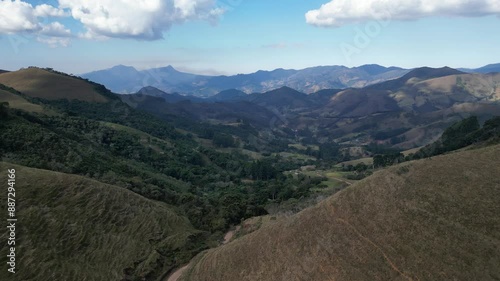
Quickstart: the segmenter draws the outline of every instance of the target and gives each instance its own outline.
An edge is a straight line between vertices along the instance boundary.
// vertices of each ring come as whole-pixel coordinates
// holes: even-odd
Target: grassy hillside
[[[403,164],[381,171],[324,201],[318,205],[293,216],[263,227],[259,230],[214,250],[210,250],[197,258],[181,279],[198,281],[267,280],[455,280],[500,280],[500,184],[498,160],[500,156],[500,145],[486,148],[461,152]]]
[[[0,90],[0,103],[3,102],[8,102],[10,108],[20,109],[25,111],[32,112],[40,113],[43,112],[43,107],[39,105],[31,103],[22,97],[20,96],[5,90]]]
[[[17,71],[0,74],[0,83],[13,88],[31,97],[35,97],[49,99],[62,99],[77,100],[93,102],[105,102],[109,99],[97,91],[95,85],[84,80],[50,71],[45,69],[35,68],[28,68]]]
[[[36,169],[0,162],[1,180],[7,183],[7,169],[16,169],[17,230],[17,275],[10,275],[5,269],[0,272],[0,280],[37,280],[139,280],[134,278],[145,277],[149,280],[157,280],[164,273],[189,259],[190,252],[198,250],[196,245],[199,233],[192,227],[187,218],[177,215],[172,208],[163,203],[149,200],[123,188],[106,184],[79,176]],[[3,230],[0,235],[1,241],[6,241],[7,232]],[[0,197],[1,201],[6,203],[6,192],[1,192]],[[6,255],[2,255],[0,259],[1,264],[6,264]],[[1,253],[6,253],[6,244],[2,242]]]

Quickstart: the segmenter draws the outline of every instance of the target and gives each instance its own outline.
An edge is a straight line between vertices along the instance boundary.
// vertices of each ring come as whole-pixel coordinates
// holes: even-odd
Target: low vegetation
[[[164,203],[147,199],[121,187],[106,184],[79,176],[38,169],[28,168],[0,161],[2,181],[7,182],[5,170],[14,168],[18,177],[16,182],[17,216],[18,220],[16,232],[17,273],[13,276],[5,270],[0,271],[0,280],[153,280],[190,259],[192,255],[207,247],[204,243],[206,233],[195,230],[187,218],[179,215],[175,208]],[[0,240],[6,241],[7,232],[1,231]],[[6,192],[1,192],[0,199],[6,203]],[[2,255],[0,262],[6,263],[6,255]],[[1,249],[5,252],[4,244]]]
[[[182,281],[227,280],[288,280],[439,280],[495,280],[500,278],[500,243],[500,217],[496,214],[500,213],[500,182],[498,177],[491,177],[500,173],[500,167],[496,164],[500,158],[500,145],[462,152],[401,164],[379,172],[331,197],[314,207],[305,210],[288,218],[278,218],[277,222],[262,226],[257,230],[216,249],[207,251],[199,255],[181,277]]]

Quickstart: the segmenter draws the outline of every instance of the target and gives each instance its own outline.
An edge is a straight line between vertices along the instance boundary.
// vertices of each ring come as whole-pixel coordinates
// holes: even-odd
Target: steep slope
[[[262,106],[282,109],[285,108],[295,109],[300,108],[308,108],[313,105],[312,101],[308,97],[307,95],[291,88],[287,87],[281,87],[281,88],[261,94],[255,94],[250,97],[251,102]]]
[[[397,144],[402,148],[409,148],[427,144],[436,138],[446,127],[462,118],[472,115],[477,115],[482,120],[493,117],[498,111],[500,106],[500,75],[495,73],[489,74],[463,74],[459,71],[448,68],[433,69],[429,68],[420,68],[412,71],[406,75],[398,79],[359,89],[347,89],[333,96],[326,105],[314,111],[314,115],[327,118],[319,121],[319,131],[327,131],[331,134],[344,134],[364,132],[372,135],[380,131],[392,131],[404,128],[413,128],[412,130],[391,140],[387,139],[385,143]],[[338,121],[347,118],[351,119],[343,123]]]
[[[84,80],[67,75],[44,69],[36,68],[28,68],[17,71],[0,74],[0,83],[15,89],[30,97],[42,98],[54,100],[59,99],[78,100],[92,102],[106,102],[110,99],[98,91],[96,84],[89,83]]]
[[[43,112],[43,107],[39,105],[31,103],[24,98],[9,91],[0,89],[0,103],[4,102],[8,103],[10,108],[12,108],[24,110],[30,112],[35,112],[39,113]]]
[[[230,90],[226,90],[222,91],[215,95],[208,98],[208,100],[216,102],[228,102],[239,101],[248,100],[250,96],[242,91],[234,89],[228,89]]]
[[[500,280],[500,198],[500,165],[500,145],[482,149],[466,151],[403,164],[381,171],[333,196],[314,207],[293,216],[279,220],[235,241],[199,256],[185,272],[180,280],[212,281],[255,280],[266,281],[329,280]]]
[[[414,69],[408,73],[399,78],[380,83],[366,87],[366,89],[377,90],[393,90],[397,88],[403,87],[409,83],[413,83],[416,81],[426,80],[428,79],[442,77],[452,75],[463,74],[463,72],[448,67],[438,68],[422,67]]]
[[[16,226],[17,273],[12,275],[3,269],[0,274],[0,280],[69,280],[135,280],[145,278],[149,280],[157,280],[165,273],[177,266],[187,257],[176,254],[182,251],[186,253],[197,250],[195,241],[197,233],[186,218],[176,214],[172,207],[160,202],[149,200],[123,188],[106,184],[79,176],[36,169],[0,162],[1,178],[3,182],[7,182],[7,169],[15,169],[17,178],[16,185],[16,216],[19,220]],[[7,232],[3,230],[0,236],[3,241],[7,241]],[[6,203],[7,192],[1,192],[0,199]],[[2,255],[0,261],[6,265],[6,255]],[[2,252],[6,253],[6,244],[2,243]]]
[[[419,92],[414,85],[419,82],[434,78],[457,74],[461,74],[462,72],[446,67],[442,68],[433,68],[423,67],[411,71],[402,77],[397,79],[392,80],[373,85],[360,89],[348,89],[334,96],[325,107],[330,116],[352,117],[355,116],[365,116],[374,113],[392,111],[401,111],[400,105],[407,106],[414,106],[416,100],[400,102],[401,100],[411,95],[415,100],[419,94]],[[436,110],[437,108],[432,107],[428,110]]]

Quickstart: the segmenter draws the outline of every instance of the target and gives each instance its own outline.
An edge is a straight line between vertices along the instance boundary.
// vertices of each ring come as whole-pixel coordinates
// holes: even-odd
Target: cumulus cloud
[[[13,1],[9,0],[5,1],[1,0],[0,3],[0,33],[14,34],[17,33],[42,35],[52,37],[71,37],[71,31],[58,22],[41,23],[43,17],[45,22],[50,17],[59,17],[66,16],[66,13],[62,10],[46,4],[39,5],[34,7],[30,4],[19,0]],[[45,38],[39,42],[46,42],[53,46],[56,40]],[[67,43],[62,44],[56,44],[59,45],[67,45]],[[66,41],[70,39],[65,39]]]
[[[60,8],[69,9],[73,18],[79,21],[86,27],[87,32],[81,36],[88,38],[98,37],[127,38],[132,38],[146,40],[154,40],[163,38],[163,32],[167,31],[172,25],[181,23],[185,21],[198,19],[212,21],[216,20],[224,11],[215,7],[215,0],[138,0],[134,1],[126,0],[89,0],[85,1],[77,0],[59,0]]]
[[[20,1],[12,1],[9,0],[5,1],[0,1],[0,33],[13,33],[27,31],[29,32],[38,30],[40,28],[37,17],[33,8],[30,4]]]
[[[70,30],[65,28],[65,26],[58,22],[52,22],[52,23],[42,26],[41,31],[40,29],[39,34],[47,36],[56,37],[71,37],[72,35]]]
[[[438,16],[447,16],[474,17],[490,15],[500,15],[500,0],[494,0],[420,0],[418,1],[412,0],[334,0],[323,5],[318,9],[307,12],[305,16],[307,23],[319,26],[327,26],[338,27],[343,25],[371,20],[381,18],[388,18],[396,20],[414,20],[425,17]]]
[[[34,8],[34,15],[38,17],[62,17],[67,16],[69,15],[65,11],[46,4],[41,4],[43,5],[39,5]]]
[[[216,0],[86,0],[58,0],[58,7],[45,4],[35,6],[20,0],[0,0],[0,33],[13,34],[17,33],[42,35],[53,37],[71,37],[71,31],[58,22],[51,22],[50,18],[71,16],[75,20],[81,23],[84,28],[84,32],[79,34],[79,38],[92,39],[121,38],[130,38],[142,40],[154,40],[163,38],[163,33],[169,30],[172,25],[179,24],[191,20],[203,20],[214,24],[225,11],[216,6]],[[49,41],[44,39],[38,41]]]

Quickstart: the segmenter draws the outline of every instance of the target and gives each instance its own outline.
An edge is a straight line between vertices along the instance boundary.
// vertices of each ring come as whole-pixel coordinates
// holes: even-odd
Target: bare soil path
[[[177,281],[185,270],[189,267],[190,264],[188,264],[178,269],[174,272],[166,279],[163,280],[165,281]],[[237,226],[235,230],[232,230],[226,233],[223,240],[222,245],[229,243],[234,236],[235,233],[241,229],[241,226]]]

